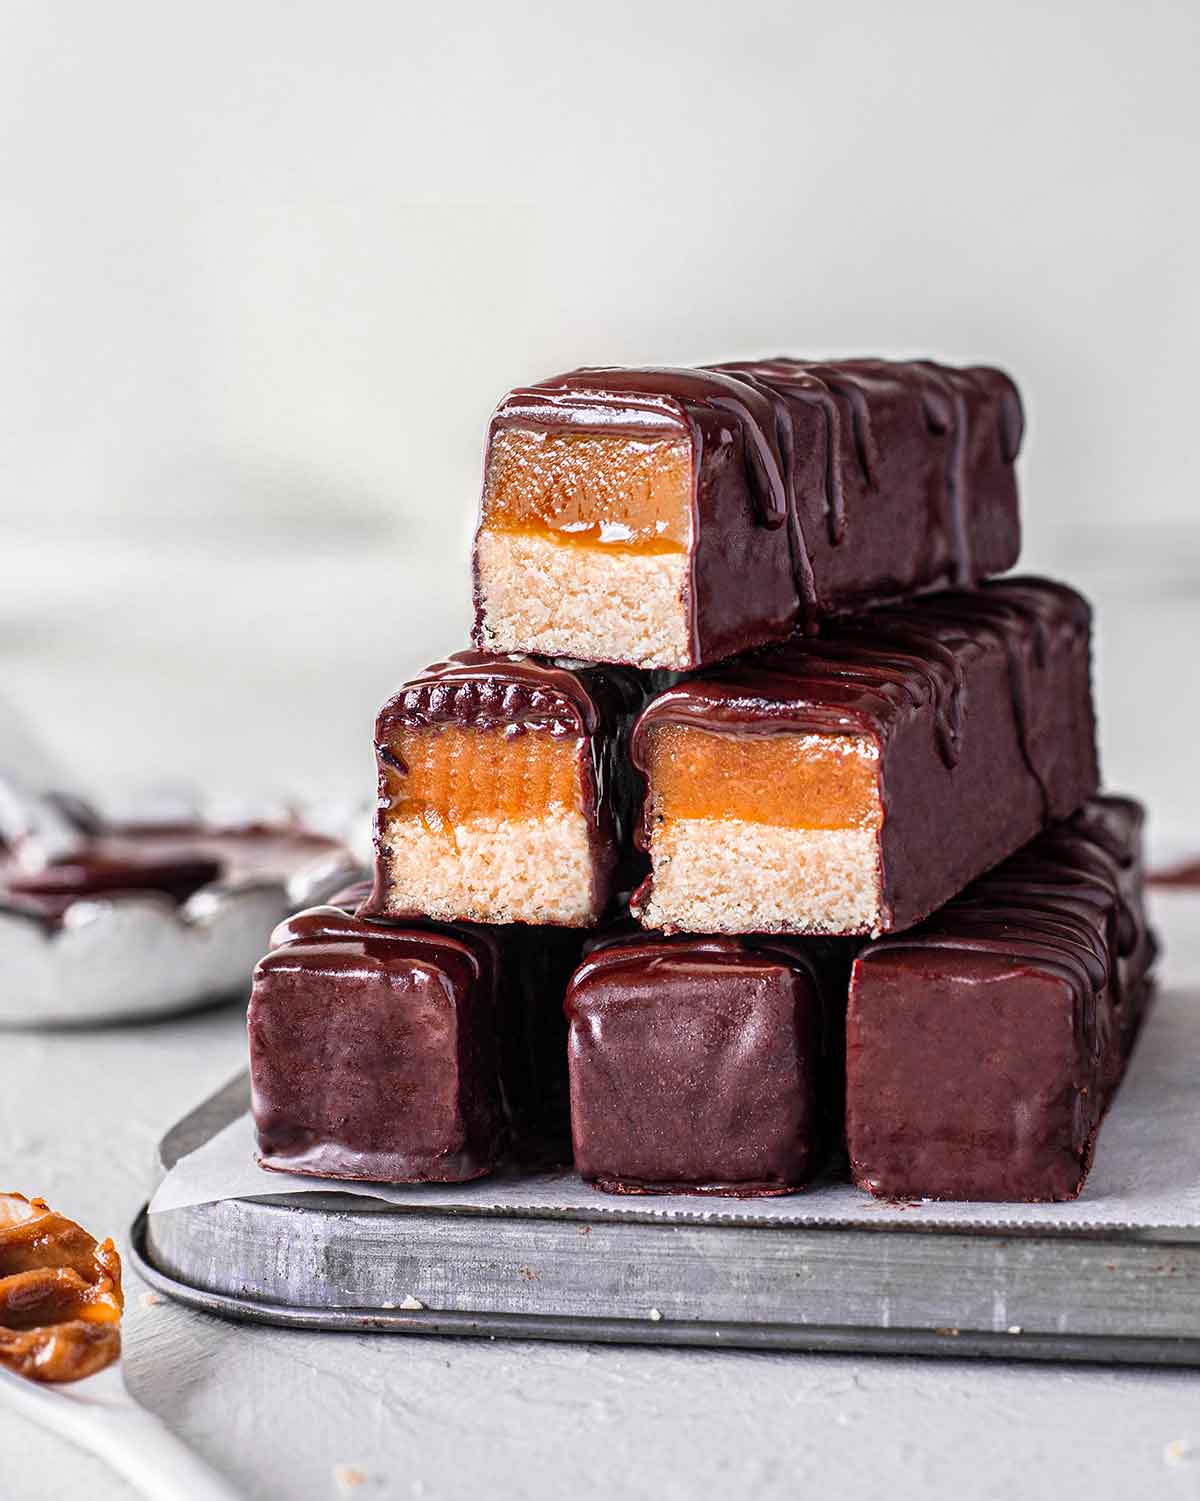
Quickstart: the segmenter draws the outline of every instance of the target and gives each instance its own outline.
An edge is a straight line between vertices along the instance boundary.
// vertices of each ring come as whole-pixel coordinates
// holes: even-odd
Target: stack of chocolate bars
[[[1090,683],[1090,607],[1069,587],[1037,578],[996,580],[1019,556],[1016,462],[1023,418],[1016,387],[998,370],[864,360],[819,364],[780,359],[691,370],[584,369],[508,395],[491,421],[474,558],[476,645],[406,682],[379,714],[375,882],[287,922],[256,972],[249,1022],[257,1138],[267,1168],[347,1179],[458,1182],[565,1143],[582,1178],[609,1192],[759,1195],[793,1192],[848,1158],[855,1183],[877,1195],[992,1200],[1055,1200],[1078,1194],[1145,1008],[1155,947],[1142,908],[1139,806],[1100,793]]]

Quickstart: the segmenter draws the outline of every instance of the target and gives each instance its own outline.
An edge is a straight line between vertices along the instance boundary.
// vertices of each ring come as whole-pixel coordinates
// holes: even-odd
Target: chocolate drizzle
[[[1145,977],[1158,947],[1142,910],[1140,875],[1131,884],[1123,873],[1136,863],[1142,818],[1139,806],[1127,799],[1095,797],[1072,820],[1056,824],[968,888],[927,921],[907,933],[879,939],[867,953],[942,950],[1024,960],[1065,980],[1074,993],[1076,1026],[1096,1059],[1111,1047],[1100,997],[1109,992],[1118,1024],[1126,1032],[1121,1051],[1129,1050]],[[1119,962],[1136,955],[1136,963],[1129,969]]]
[[[635,728],[631,751],[640,770],[647,771],[645,737],[654,725],[667,721],[752,734],[800,732],[865,733],[883,740],[905,714],[929,709],[941,761],[950,769],[959,761],[965,718],[964,659],[991,639],[1004,644],[1013,714],[1024,760],[1045,801],[1048,794],[1030,717],[1028,683],[1030,672],[1045,665],[1051,631],[1065,628],[1073,638],[1088,633],[1091,614],[1084,600],[1068,588],[1043,580],[1007,580],[983,585],[978,592],[933,594],[910,606],[887,607],[839,623],[819,639],[800,638],[767,647],[695,678],[685,679],[650,702]]]
[[[1101,1119],[1120,1081],[1147,1005],[1157,945],[1144,913],[1140,854],[1141,808],[1127,798],[1095,797],[965,889],[920,926],[864,947],[853,966],[847,1029],[847,1128],[853,1175],[859,1185],[878,1195],[999,1201],[1065,1200],[1076,1197],[1088,1172]]]
[[[968,587],[979,578],[972,542],[974,451],[990,442],[979,424],[994,424],[994,449],[1005,466],[1015,463],[1024,430],[1017,388],[1003,372],[985,367],[954,368],[925,360],[902,362],[865,358],[826,363],[779,357],[760,361],[734,362],[693,369],[596,367],[580,369],[510,393],[497,409],[491,426],[585,427],[644,436],[673,428],[686,434],[693,444],[698,487],[703,449],[703,411],[717,412],[733,422],[740,436],[758,525],[771,530],[787,526],[801,617],[810,626],[819,615],[813,546],[804,529],[806,498],[802,491],[802,463],[810,411],[821,413],[823,452],[821,473],[828,544],[840,549],[850,537],[843,435],[846,431],[866,491],[878,492],[882,466],[875,428],[899,402],[918,400],[927,433],[945,441],[944,499],[952,582]],[[694,520],[699,520],[699,493],[693,495]]]

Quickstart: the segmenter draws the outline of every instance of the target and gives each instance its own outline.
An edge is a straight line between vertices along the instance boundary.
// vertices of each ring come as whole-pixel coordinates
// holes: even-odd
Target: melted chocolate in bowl
[[[284,882],[309,863],[343,848],[336,840],[299,828],[250,825],[231,829],[184,825],[147,828],[119,827],[88,840],[75,856],[31,871],[11,857],[0,858],[0,905],[52,922],[60,919],[76,900],[121,893],[155,893],[181,905],[200,889],[216,881],[235,883],[256,880]]]

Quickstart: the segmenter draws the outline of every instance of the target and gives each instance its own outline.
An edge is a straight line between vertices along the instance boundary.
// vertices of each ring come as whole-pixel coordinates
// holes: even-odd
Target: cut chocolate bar
[[[973,885],[918,929],[864,947],[853,965],[847,1029],[847,1133],[855,1182],[880,1196],[993,1201],[1050,1201],[1076,1197],[1089,1170],[1100,1120],[1121,1075],[1147,997],[1155,944],[1142,909],[1139,843],[1142,811],[1127,799],[1097,798],[1072,820],[1055,826]]]
[[[493,651],[525,651],[649,667],[690,669],[773,640],[836,613],[946,585],[967,586],[1015,564],[1020,542],[1014,465],[1024,427],[1019,397],[1009,377],[996,370],[865,359],[823,363],[780,359],[693,369],[581,369],[508,394],[491,419],[475,554],[476,644]]]
[[[302,912],[276,929],[275,946],[256,968],[248,1019],[253,1104],[261,1163],[274,1170],[336,1178],[388,1181],[453,1182],[481,1176],[494,1165],[504,1141],[504,1121],[497,1046],[498,969],[495,946],[468,929],[404,928],[366,922],[330,905]]]
[[[937,594],[906,607],[887,607],[839,624],[817,640],[795,638],[675,685],[648,704],[632,734],[631,752],[648,783],[641,836],[650,854],[651,873],[631,907],[645,925],[670,931],[876,934],[912,926],[1055,819],[1070,815],[1098,784],[1090,685],[1090,609],[1082,598],[1064,586],[1036,579],[985,583],[978,592]]]
[[[647,696],[652,681],[631,670],[557,666],[525,657],[464,652],[433,666],[404,686],[381,710],[375,731],[381,790],[376,825],[376,881],[362,916],[393,919],[421,915],[441,920],[590,926],[601,920],[618,886],[628,886],[633,876],[631,826],[637,793],[627,754],[628,729]]]
[[[641,934],[620,936],[595,948],[577,970],[568,989],[572,1128],[576,1167],[583,1177],[606,1191],[625,1193],[689,1192],[746,1196],[782,1194],[803,1186],[820,1168],[841,1125],[843,1025],[848,953],[844,946],[768,938],[663,937]]]

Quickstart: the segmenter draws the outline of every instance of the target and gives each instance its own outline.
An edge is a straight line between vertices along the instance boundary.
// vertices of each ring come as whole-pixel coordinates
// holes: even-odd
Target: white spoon
[[[101,1458],[149,1501],[242,1501],[241,1495],[134,1399],[125,1386],[121,1362],[79,1382],[63,1385],[41,1384],[0,1368],[0,1398],[30,1418]]]

